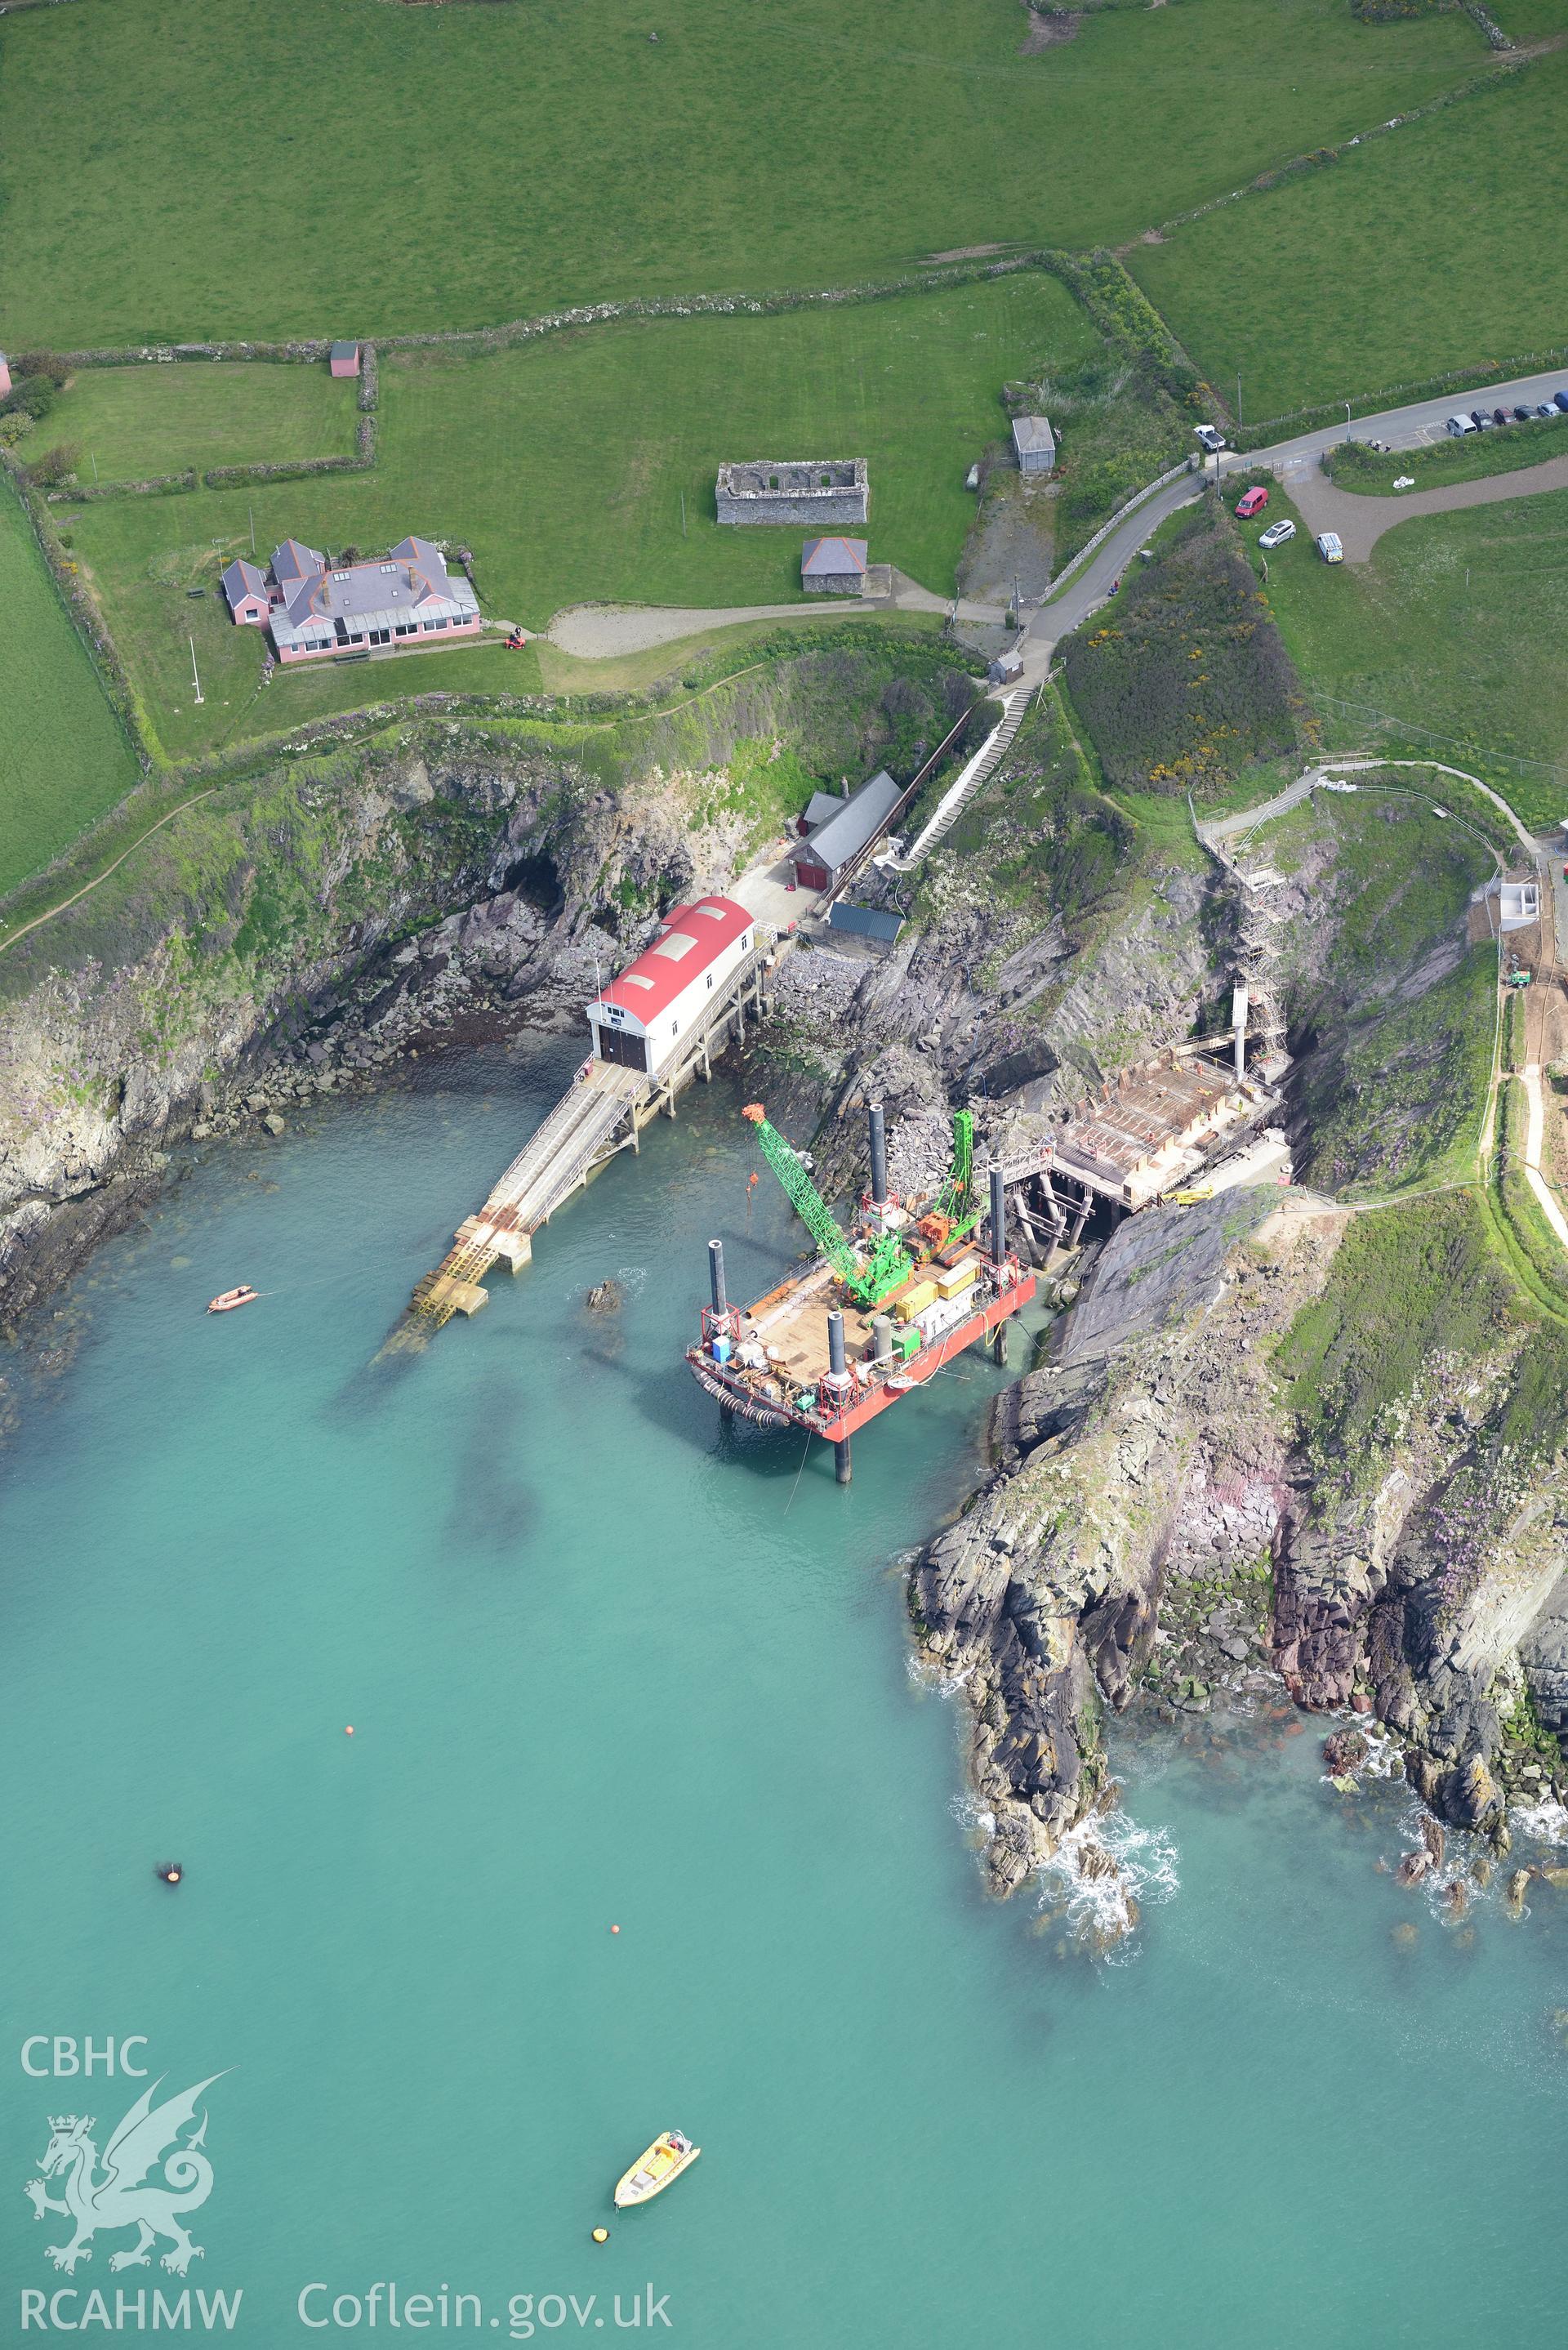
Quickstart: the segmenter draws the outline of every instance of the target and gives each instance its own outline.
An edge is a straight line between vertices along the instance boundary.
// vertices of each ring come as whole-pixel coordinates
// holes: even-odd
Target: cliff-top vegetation
[[[1197,513],[1179,521],[1162,540],[1153,560],[1130,573],[1115,600],[1067,639],[1063,659],[1073,705],[1093,740],[1106,781],[1113,787],[1216,795],[1250,766],[1293,754],[1309,733],[1310,721],[1290,659],[1243,555],[1233,525],[1207,497]]]

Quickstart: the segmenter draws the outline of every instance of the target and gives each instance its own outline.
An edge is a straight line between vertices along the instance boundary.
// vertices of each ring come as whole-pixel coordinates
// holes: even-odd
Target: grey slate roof
[[[807,841],[797,844],[791,853],[794,858],[836,870],[879,833],[901,794],[901,786],[884,769],[861,785],[847,801],[840,803],[836,813]]]
[[[804,819],[808,828],[815,829],[825,823],[847,803],[840,795],[823,792],[815,792],[808,802]]]
[[[868,541],[843,536],[822,536],[805,541],[803,550],[802,577],[864,575],[867,567]]]
[[[1048,419],[1042,416],[1021,416],[1013,420],[1012,430],[1016,451],[1021,457],[1025,453],[1044,453],[1054,457],[1055,449],[1054,434]]]
[[[358,358],[359,347],[356,340],[339,340],[332,342],[329,357],[331,362],[345,359],[354,359]]]
[[[324,558],[295,541],[287,541],[275,552],[273,569],[285,597],[284,611],[274,616],[273,632],[279,644],[314,641],[328,632],[331,623],[341,619],[356,632],[418,619],[468,618],[479,610],[477,598],[468,579],[449,577],[443,556],[431,542],[410,535],[387,558],[327,571]]]
[[[268,600],[268,591],[265,575],[257,566],[244,558],[234,558],[221,574],[221,583],[232,612],[238,604],[247,597],[255,597],[265,603]]]

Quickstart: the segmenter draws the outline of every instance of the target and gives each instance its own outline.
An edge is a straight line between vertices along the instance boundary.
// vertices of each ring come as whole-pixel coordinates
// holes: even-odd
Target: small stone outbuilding
[[[825,536],[805,540],[802,556],[802,586],[805,592],[845,597],[864,596],[867,587],[868,546],[867,541],[841,536]]]
[[[1021,473],[1026,477],[1048,474],[1054,469],[1056,449],[1052,427],[1046,417],[1030,415],[1014,419],[1011,431]]]
[[[360,370],[360,347],[356,340],[337,340],[331,345],[329,359],[330,374],[335,378],[356,378]]]

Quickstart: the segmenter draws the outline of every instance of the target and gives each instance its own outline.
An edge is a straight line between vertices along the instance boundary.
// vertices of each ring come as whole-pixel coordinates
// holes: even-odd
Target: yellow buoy
[[[601,2226],[594,2229],[592,2232],[593,2240],[596,2243],[603,2243],[607,2241],[608,2231]]]

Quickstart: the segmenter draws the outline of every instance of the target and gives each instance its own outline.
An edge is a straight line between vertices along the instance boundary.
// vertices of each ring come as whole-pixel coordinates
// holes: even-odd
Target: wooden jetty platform
[[[775,959],[773,935],[757,928],[753,950],[715,992],[702,1020],[684,1039],[680,1053],[651,1073],[593,1057],[499,1179],[481,1210],[460,1225],[446,1258],[415,1285],[408,1312],[389,1347],[416,1345],[459,1313],[471,1316],[487,1303],[484,1277],[501,1262],[515,1273],[531,1261],[533,1234],[575,1193],[623,1149],[639,1149],[640,1130],[656,1115],[674,1116],[676,1097],[693,1080],[711,1076],[712,1062],[733,1042],[744,1043],[747,1017],[759,1018],[765,1007],[767,977]]]

